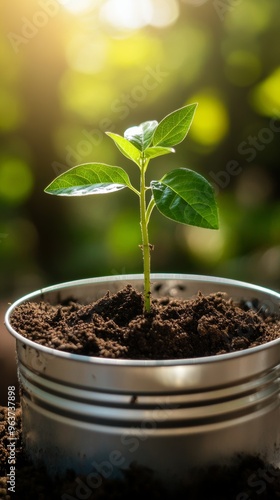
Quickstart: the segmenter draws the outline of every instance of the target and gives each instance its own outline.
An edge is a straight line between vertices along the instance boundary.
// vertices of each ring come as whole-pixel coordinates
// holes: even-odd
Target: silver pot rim
[[[44,295],[50,292],[57,292],[67,288],[93,284],[107,284],[119,281],[124,281],[143,280],[143,274],[127,274],[88,278],[65,282],[53,285],[34,291],[23,296],[11,304],[6,312],[5,316],[4,323],[11,335],[28,347],[38,350],[43,354],[50,354],[60,358],[75,360],[81,362],[87,362],[91,361],[99,365],[114,365],[139,367],[144,366],[154,367],[159,366],[172,366],[178,364],[184,365],[205,364],[221,362],[231,359],[246,357],[268,348],[271,348],[279,344],[280,347],[280,338],[268,342],[261,345],[242,350],[229,353],[203,357],[161,360],[149,360],[119,359],[103,358],[63,352],[37,343],[26,338],[20,334],[11,326],[10,319],[13,312],[18,306],[27,301],[31,301],[40,297],[44,301]],[[234,287],[241,287],[248,291],[248,290],[270,295],[280,303],[280,293],[265,287],[238,280],[227,278],[203,275],[171,273],[151,273],[151,280],[178,280],[204,282],[227,285]]]

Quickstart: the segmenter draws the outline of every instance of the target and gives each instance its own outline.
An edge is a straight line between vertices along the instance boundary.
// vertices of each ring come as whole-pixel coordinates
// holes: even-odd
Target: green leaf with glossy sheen
[[[55,195],[66,196],[81,196],[95,194],[104,194],[113,192],[131,186],[130,180],[127,174],[122,168],[99,163],[86,163],[74,167],[57,177],[45,190],[46,193]]]
[[[148,159],[150,159],[161,156],[166,154],[173,153],[175,152],[174,148],[160,147],[154,146],[156,147],[149,147],[149,148],[145,150],[145,157]]]
[[[129,141],[125,138],[117,134],[109,132],[105,132],[114,142],[123,155],[125,156],[134,162],[139,166],[140,151]]]
[[[131,127],[125,131],[124,136],[127,140],[133,144],[136,148],[142,152],[150,146],[153,136],[155,130],[158,125],[158,121],[148,121],[143,123],[138,126]]]
[[[197,103],[194,103],[181,108],[171,113],[164,118],[159,124],[155,131],[153,138],[153,145],[156,146],[171,147],[176,145],[183,141],[187,134],[190,128],[197,107]]]
[[[218,213],[213,188],[206,179],[199,174],[189,169],[181,168],[173,171],[167,174],[159,181],[151,181],[151,187],[156,205],[159,211],[165,216],[177,222],[205,228],[218,229],[219,225],[218,218]]]

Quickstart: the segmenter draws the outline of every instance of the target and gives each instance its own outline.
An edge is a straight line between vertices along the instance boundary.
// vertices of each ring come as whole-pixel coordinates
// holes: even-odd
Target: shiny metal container
[[[14,303],[6,313],[5,324],[17,342],[18,371],[22,390],[21,396],[24,443],[29,454],[35,463],[45,462],[51,476],[70,468],[86,474],[87,488],[97,488],[104,479],[117,475],[120,469],[128,467],[132,462],[149,467],[160,477],[167,481],[186,480],[192,468],[229,462],[238,454],[259,454],[280,467],[280,407],[279,402],[280,339],[243,351],[203,358],[156,361],[103,359],[65,353],[36,344],[22,337],[10,326],[10,316],[18,305],[24,301],[47,301],[54,303],[72,296],[87,303],[102,296],[109,290],[113,293],[129,283],[142,291],[143,275],[126,275],[76,281],[47,288],[28,295]],[[280,294],[264,288],[229,279],[190,275],[153,274],[152,280],[153,297],[167,295],[189,297],[200,291],[205,294],[220,291],[225,292],[235,300],[257,298],[271,311],[278,312]]]

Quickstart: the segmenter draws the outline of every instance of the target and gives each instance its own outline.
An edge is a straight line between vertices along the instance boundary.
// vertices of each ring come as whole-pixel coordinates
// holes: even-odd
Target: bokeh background
[[[188,103],[198,102],[199,106],[192,128],[186,140],[176,148],[176,154],[157,159],[150,171],[151,178],[157,179],[174,167],[194,168],[216,186],[222,228],[218,232],[175,224],[154,211],[150,225],[151,241],[155,246],[152,258],[152,271],[157,272],[203,273],[240,279],[280,289],[280,172],[279,168],[280,108],[280,1],[276,0],[44,0],[2,0],[0,10],[0,295],[4,303],[40,287],[85,277],[142,272],[137,198],[127,190],[104,196],[80,198],[57,198],[44,194],[43,190],[55,176],[78,163],[98,161],[127,168],[132,180],[137,182],[137,167],[125,160],[104,132],[109,130],[122,134],[126,128],[150,119],[160,120],[168,113]]]

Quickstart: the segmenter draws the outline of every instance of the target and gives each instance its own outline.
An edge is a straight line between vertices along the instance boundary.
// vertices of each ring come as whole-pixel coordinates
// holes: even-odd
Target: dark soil
[[[155,480],[151,471],[136,464],[123,473],[123,479],[115,480],[103,479],[99,487],[91,491],[86,485],[86,477],[76,475],[70,471],[63,477],[52,482],[44,468],[37,469],[29,462],[25,456],[21,440],[21,413],[18,408],[16,415],[16,423],[18,431],[16,436],[15,492],[8,492],[9,484],[7,476],[10,470],[8,449],[9,439],[7,417],[7,408],[0,408],[0,499],[4,500],[75,500],[83,498],[89,500],[143,500],[143,498],[157,500],[210,500],[280,500],[280,470],[265,462],[258,457],[248,456],[239,456],[231,466],[213,466],[206,470],[193,470],[193,481],[185,485],[179,485],[176,491],[168,492],[159,481]],[[77,490],[78,486],[85,488]]]
[[[167,298],[153,300],[151,314],[143,314],[143,299],[141,294],[129,286],[114,295],[108,295],[94,303],[83,306],[72,299],[59,305],[51,305],[47,303],[26,303],[17,308],[12,319],[12,325],[22,335],[42,345],[73,353],[113,358],[138,359],[158,359],[191,358],[241,350],[278,338],[279,334],[280,318],[269,314],[263,306],[253,299],[249,302],[236,304],[224,294],[198,295],[194,299],[182,300]],[[170,492],[153,476],[153,472],[136,463],[124,472],[122,479],[102,479],[101,485],[93,490],[89,489],[83,476],[78,477],[70,470],[65,477],[52,481],[44,468],[36,469],[27,459],[22,445],[20,428],[21,411],[17,409],[16,462],[16,492],[9,495],[7,477],[9,466],[7,408],[0,409],[0,499],[19,500],[73,500],[83,498],[90,500],[140,500],[144,498],[158,500],[262,500],[280,500],[280,470],[256,456],[237,456],[230,466],[213,466],[203,470],[193,470],[191,483],[178,485],[176,491]]]
[[[45,302],[36,303],[32,302],[24,303],[16,309],[11,320],[13,327],[25,337],[45,346],[73,353],[101,357],[131,359],[175,359],[201,357],[242,350],[279,338],[280,317],[270,315],[257,299],[237,304],[224,294],[218,293],[205,296],[200,293],[193,299],[179,299],[165,298],[153,300],[151,313],[143,314],[143,296],[129,285],[113,296],[108,294],[96,302],[86,305],[70,300],[61,305],[52,305]]]

